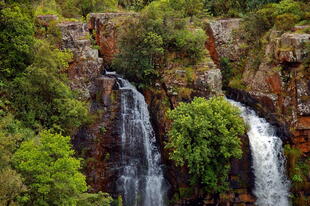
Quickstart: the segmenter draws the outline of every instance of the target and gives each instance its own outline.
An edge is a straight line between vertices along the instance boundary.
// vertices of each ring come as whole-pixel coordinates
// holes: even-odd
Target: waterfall
[[[154,132],[150,122],[150,115],[143,95],[137,91],[135,87],[126,80],[119,78],[120,83],[121,101],[121,121],[120,125],[121,143],[121,167],[118,182],[118,191],[123,195],[123,202],[125,206],[164,206],[166,199],[166,190],[161,163],[161,157],[157,147]]]
[[[236,106],[241,110],[243,118],[249,127],[248,134],[253,162],[252,168],[253,167],[255,178],[255,183],[254,194],[257,198],[256,205],[261,206],[286,206],[290,205],[288,195],[289,197],[289,182],[286,177],[285,172],[285,159],[283,155],[282,143],[281,139],[276,136],[273,127],[264,119],[257,116],[254,111],[237,102],[229,100],[232,104]]]

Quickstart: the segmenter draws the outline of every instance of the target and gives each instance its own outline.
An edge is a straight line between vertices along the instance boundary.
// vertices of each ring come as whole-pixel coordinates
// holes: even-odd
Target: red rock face
[[[100,48],[100,55],[103,59],[105,64],[110,65],[112,61],[114,56],[117,52],[117,45],[118,29],[123,19],[129,16],[133,16],[135,14],[129,13],[92,13],[91,15],[90,13],[90,18],[88,24],[88,28],[92,31],[95,36],[96,41]]]

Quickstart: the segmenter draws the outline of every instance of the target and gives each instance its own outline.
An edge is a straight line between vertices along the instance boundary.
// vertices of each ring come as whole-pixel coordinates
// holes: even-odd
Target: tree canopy
[[[87,190],[87,188],[84,175],[79,170],[81,166],[80,160],[73,157],[74,153],[71,147],[69,136],[63,136],[59,134],[55,134],[50,131],[42,131],[39,136],[23,142],[18,150],[14,154],[13,159],[15,166],[25,179],[25,183],[28,185],[28,189],[24,196],[24,201],[27,202],[26,205],[72,205],[76,205],[78,199],[81,194]]]
[[[168,112],[168,116],[172,121],[172,125],[169,134],[169,139],[165,147],[170,150],[170,158],[175,161],[177,165],[182,166],[186,165],[191,175],[192,183],[197,183],[203,185],[208,192],[220,192],[227,189],[227,177],[230,166],[230,162],[231,158],[240,158],[242,154],[241,143],[239,136],[244,134],[245,130],[245,124],[243,120],[240,116],[240,112],[237,108],[233,106],[222,97],[215,97],[208,100],[201,98],[196,98],[190,103],[180,103],[178,107]]]

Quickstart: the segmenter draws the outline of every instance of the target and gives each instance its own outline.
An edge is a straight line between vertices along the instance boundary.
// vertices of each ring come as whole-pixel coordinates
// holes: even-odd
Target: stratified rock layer
[[[92,48],[91,41],[87,24],[80,22],[65,22],[57,24],[62,32],[62,49],[67,49],[72,51],[74,55],[74,59],[70,66],[68,70],[68,74],[70,81],[71,88],[79,91],[83,98],[84,99],[90,99],[95,92],[94,80],[99,76],[102,71],[103,67],[103,60],[98,55],[98,50]]]

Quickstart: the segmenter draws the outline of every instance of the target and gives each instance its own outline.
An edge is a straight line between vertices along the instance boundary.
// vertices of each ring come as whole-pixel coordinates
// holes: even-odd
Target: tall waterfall
[[[254,193],[257,198],[256,204],[259,206],[286,206],[290,205],[288,195],[289,197],[289,182],[285,175],[285,159],[283,155],[282,143],[281,139],[275,136],[275,132],[271,125],[264,119],[257,116],[254,111],[247,108],[240,103],[229,100],[234,105],[238,107],[242,111],[242,116],[249,127],[248,135],[250,144],[253,161],[253,165],[252,166],[254,170],[255,180],[255,184]]]
[[[135,87],[126,80],[119,78],[121,82],[120,88],[121,94],[121,122],[120,126],[121,140],[121,157],[122,161],[120,177],[118,181],[118,190],[123,196],[123,202],[125,206],[164,206],[166,199],[166,190],[161,163],[161,157],[156,145],[156,141],[153,129],[150,122],[150,117],[146,102],[142,94],[137,91]]]

